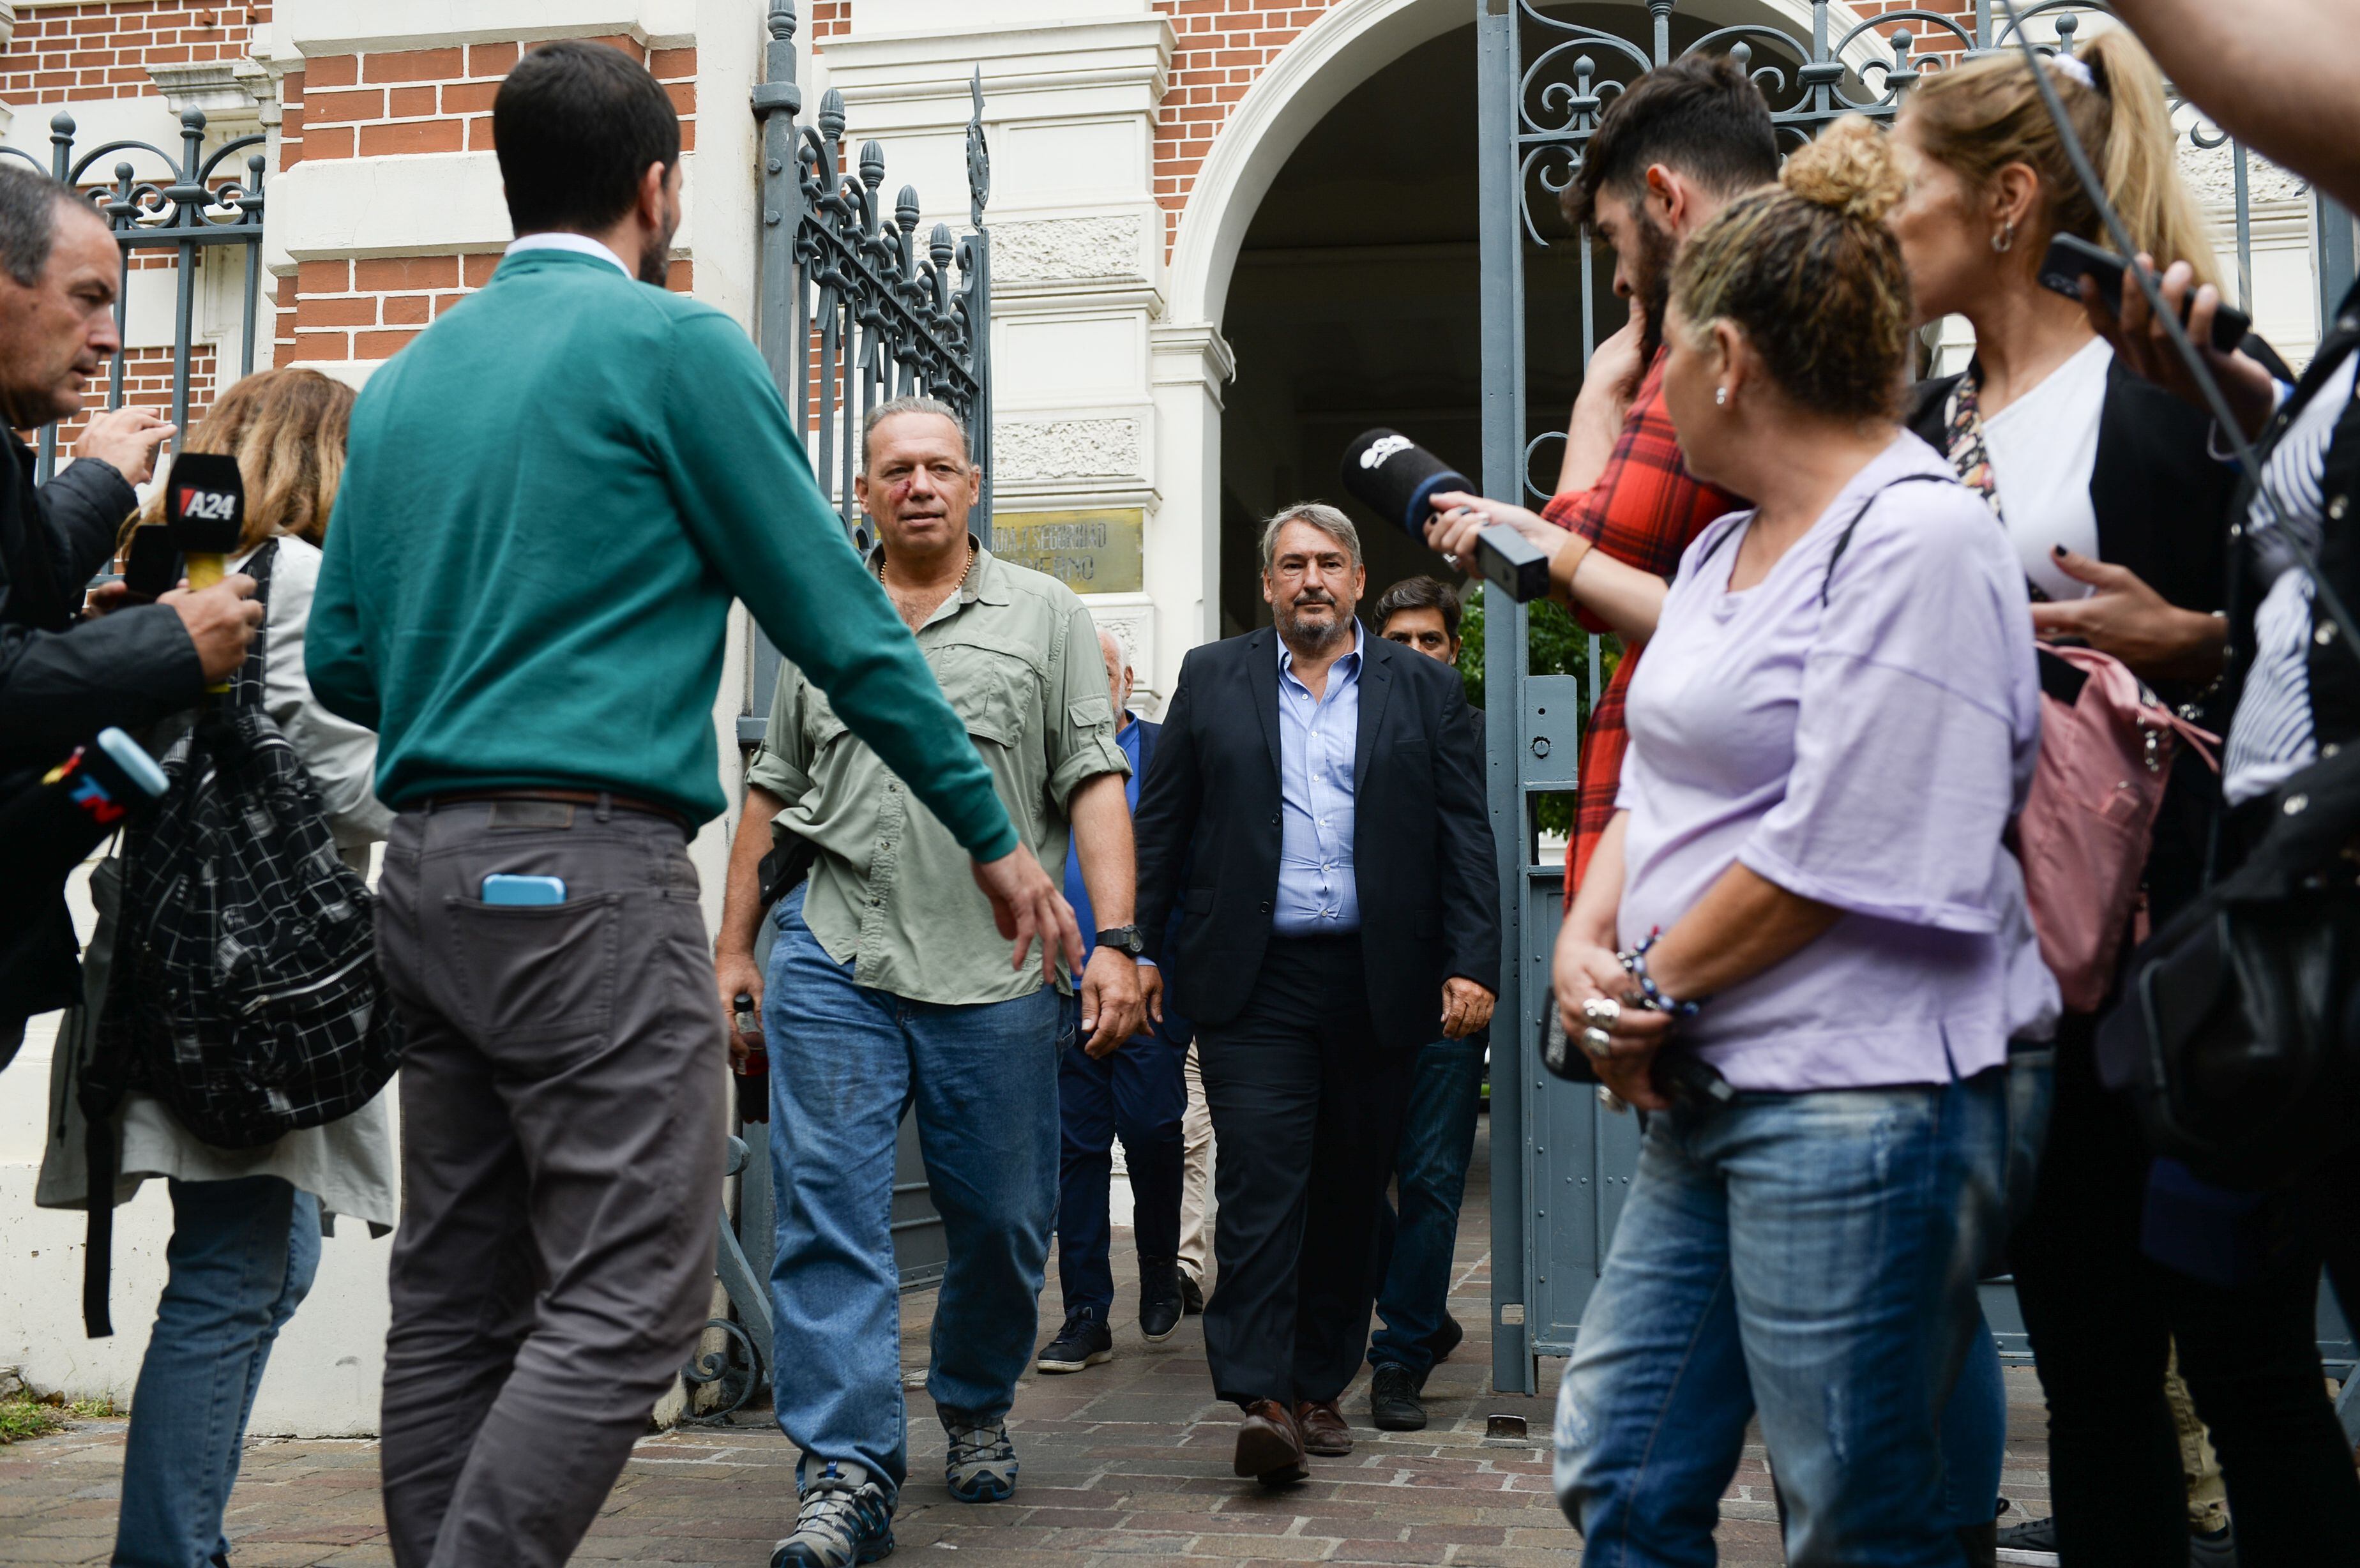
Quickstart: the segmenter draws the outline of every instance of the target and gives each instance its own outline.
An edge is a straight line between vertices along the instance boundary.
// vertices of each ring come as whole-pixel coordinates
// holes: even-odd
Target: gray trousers
[[[382,1436],[383,1495],[398,1568],[562,1565],[585,1532],[709,1314],[723,1167],[726,1041],[694,872],[680,827],[642,813],[502,800],[401,813],[387,846],[378,917],[379,954],[410,1031],[400,1074],[405,1204],[392,1256]],[[486,907],[480,884],[488,873],[559,876],[568,887],[564,904]]]

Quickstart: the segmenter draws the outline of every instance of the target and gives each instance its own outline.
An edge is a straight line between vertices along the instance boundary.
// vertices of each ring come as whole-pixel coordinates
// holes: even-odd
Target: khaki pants
[[[1212,1125],[1199,1067],[1198,1047],[1192,1041],[1186,1054],[1184,1069],[1187,1097],[1183,1125],[1184,1164],[1179,1253],[1180,1267],[1205,1290],[1212,1287],[1212,1241],[1218,1212],[1213,1185],[1215,1151]]]
[[[2229,1522],[2224,1481],[2206,1429],[2195,1412],[2189,1391],[2179,1375],[2175,1346],[2168,1367],[2166,1391],[2177,1430],[2186,1485],[2188,1515],[2191,1530],[2211,1534],[2224,1529]]]

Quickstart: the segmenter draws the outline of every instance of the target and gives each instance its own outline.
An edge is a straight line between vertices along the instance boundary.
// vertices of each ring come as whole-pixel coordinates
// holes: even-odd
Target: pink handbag
[[[2041,742],[2034,780],[2013,831],[2043,958],[2056,978],[2069,1011],[2093,1012],[2112,987],[2118,957],[2139,898],[2141,877],[2178,746],[2185,740],[2216,773],[2218,737],[2178,717],[2115,659],[2090,648],[2042,646],[2039,656],[2062,662],[2067,670],[2044,662]]]

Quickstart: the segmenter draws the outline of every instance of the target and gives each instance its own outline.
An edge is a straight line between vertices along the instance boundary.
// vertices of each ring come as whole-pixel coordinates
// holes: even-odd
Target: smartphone
[[[128,601],[137,604],[151,604],[176,586],[181,575],[179,552],[172,543],[168,525],[145,523],[134,529],[126,556],[125,581]]]
[[[2118,316],[2121,311],[2126,264],[2120,256],[2074,235],[2060,234],[2053,237],[2042,260],[2039,283],[2062,296],[2080,299],[2080,280],[2084,275],[2093,278],[2101,295]],[[2224,302],[2215,310],[2211,347],[2223,354],[2234,353],[2251,330],[2251,317]],[[2183,302],[2180,321],[2185,327],[2193,308],[2193,289]]]
[[[544,906],[563,904],[567,898],[567,886],[562,878],[551,876],[492,874],[485,877],[482,883],[482,898],[485,904],[497,906]]]

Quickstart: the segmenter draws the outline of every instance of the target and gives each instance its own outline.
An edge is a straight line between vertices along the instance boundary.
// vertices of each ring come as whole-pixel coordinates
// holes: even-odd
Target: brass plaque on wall
[[[1136,593],[1143,591],[1143,510],[1132,509],[997,512],[992,520],[994,553],[1010,561],[1054,576],[1079,594]]]

